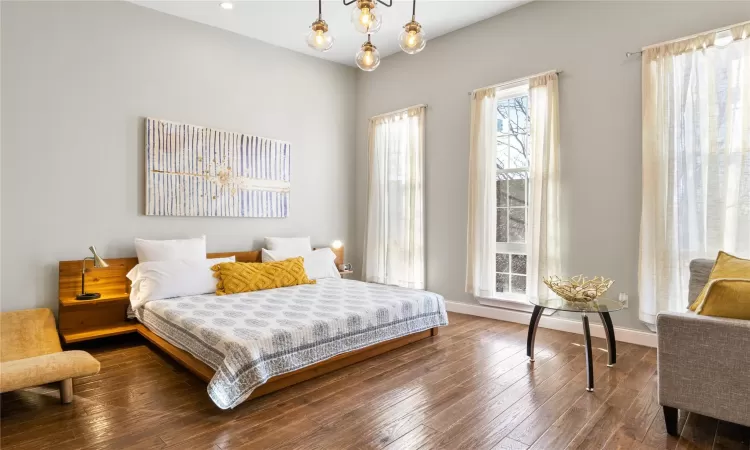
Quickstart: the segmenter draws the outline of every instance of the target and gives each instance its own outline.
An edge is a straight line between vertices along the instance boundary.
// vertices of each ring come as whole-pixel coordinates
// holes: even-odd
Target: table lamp
[[[82,262],[82,273],[81,280],[82,284],[81,291],[82,293],[76,296],[76,300],[91,300],[96,299],[102,296],[98,293],[86,293],[85,285],[86,260],[94,260],[94,268],[105,268],[109,266],[97,253],[95,247],[91,246],[89,249],[93,255],[92,257],[85,257]]]

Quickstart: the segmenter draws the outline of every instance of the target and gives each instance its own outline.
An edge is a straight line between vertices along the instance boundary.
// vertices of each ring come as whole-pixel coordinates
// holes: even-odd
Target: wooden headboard
[[[87,291],[101,293],[103,297],[119,296],[130,292],[130,280],[125,276],[138,262],[137,257],[111,259],[104,257],[105,261],[110,265],[106,268],[87,268],[86,285]],[[80,293],[82,260],[75,261],[59,261],[59,297],[64,298],[74,297]],[[261,262],[261,250],[248,251],[208,253],[206,258],[218,258],[235,256],[237,262]],[[344,247],[332,250],[336,255],[335,262],[337,266],[344,263]]]

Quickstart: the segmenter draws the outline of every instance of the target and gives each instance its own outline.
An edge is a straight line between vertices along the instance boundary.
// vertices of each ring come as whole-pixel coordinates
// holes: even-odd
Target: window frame
[[[528,264],[529,254],[529,247],[527,242],[528,236],[528,229],[524,229],[527,236],[524,243],[500,242],[495,242],[495,254],[504,253],[509,255],[508,264],[508,285],[512,286],[512,255],[522,255],[526,256]],[[503,101],[525,95],[528,96],[530,91],[527,78],[510,86],[499,88],[496,91],[496,103]],[[497,292],[496,289],[493,296],[490,300],[500,304],[493,304],[492,306],[505,306],[516,307],[512,304],[522,304],[528,307],[528,297],[526,293],[521,294],[512,292]],[[496,171],[496,173],[505,173],[524,172],[528,174],[525,193],[526,195],[526,204],[524,208],[526,212],[526,217],[525,224],[528,223],[529,212],[533,207],[530,196],[528,194],[528,181],[530,178],[530,166],[523,168],[501,169]],[[510,212],[511,207],[508,204],[505,208]],[[499,272],[495,271],[496,277]],[[505,302],[510,302],[507,306]]]

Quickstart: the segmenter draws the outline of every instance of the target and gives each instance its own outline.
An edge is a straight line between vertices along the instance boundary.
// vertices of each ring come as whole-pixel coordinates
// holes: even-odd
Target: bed
[[[447,315],[442,297],[434,293],[342,279],[322,279],[315,285],[305,285],[223,296],[203,295],[152,301],[135,311],[138,320],[151,332],[181,350],[186,351],[216,372],[208,384],[208,394],[217,406],[224,409],[235,407],[251,396],[254,390],[272,378],[291,373],[334,357],[421,332],[428,332],[437,327],[447,325]]]
[[[109,268],[90,270],[86,285],[103,294],[101,299],[87,302],[72,301],[80,281],[81,261],[60,261],[60,314],[61,334],[67,343],[136,331],[207,383],[209,397],[222,409],[233,408],[248,399],[258,397],[435,335],[439,327],[449,324],[443,297],[430,292],[342,279],[323,279],[312,285],[304,285],[222,296],[202,295],[151,301],[134,311],[138,322],[125,321],[125,310],[128,304],[129,281],[125,276],[138,262],[137,258],[107,259]],[[260,262],[260,251],[209,253],[208,258],[235,256],[239,262]],[[338,250],[337,264],[343,261],[343,248]]]

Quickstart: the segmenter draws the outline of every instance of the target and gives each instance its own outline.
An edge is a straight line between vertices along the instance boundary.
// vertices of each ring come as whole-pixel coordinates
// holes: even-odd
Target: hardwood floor
[[[450,324],[436,336],[241,405],[226,412],[214,407],[206,393],[206,385],[135,335],[76,346],[90,351],[103,364],[100,374],[76,380],[74,403],[61,406],[55,387],[42,387],[1,395],[0,447],[4,449],[148,448],[191,449],[371,449],[563,449],[568,448],[605,449],[750,449],[750,429],[693,414],[680,414],[681,438],[668,437],[656,397],[656,350],[619,342],[617,366],[606,368],[606,341],[594,338],[596,390],[587,394],[582,336],[540,328],[537,337],[535,364],[529,363],[525,353],[526,326],[451,313]]]

